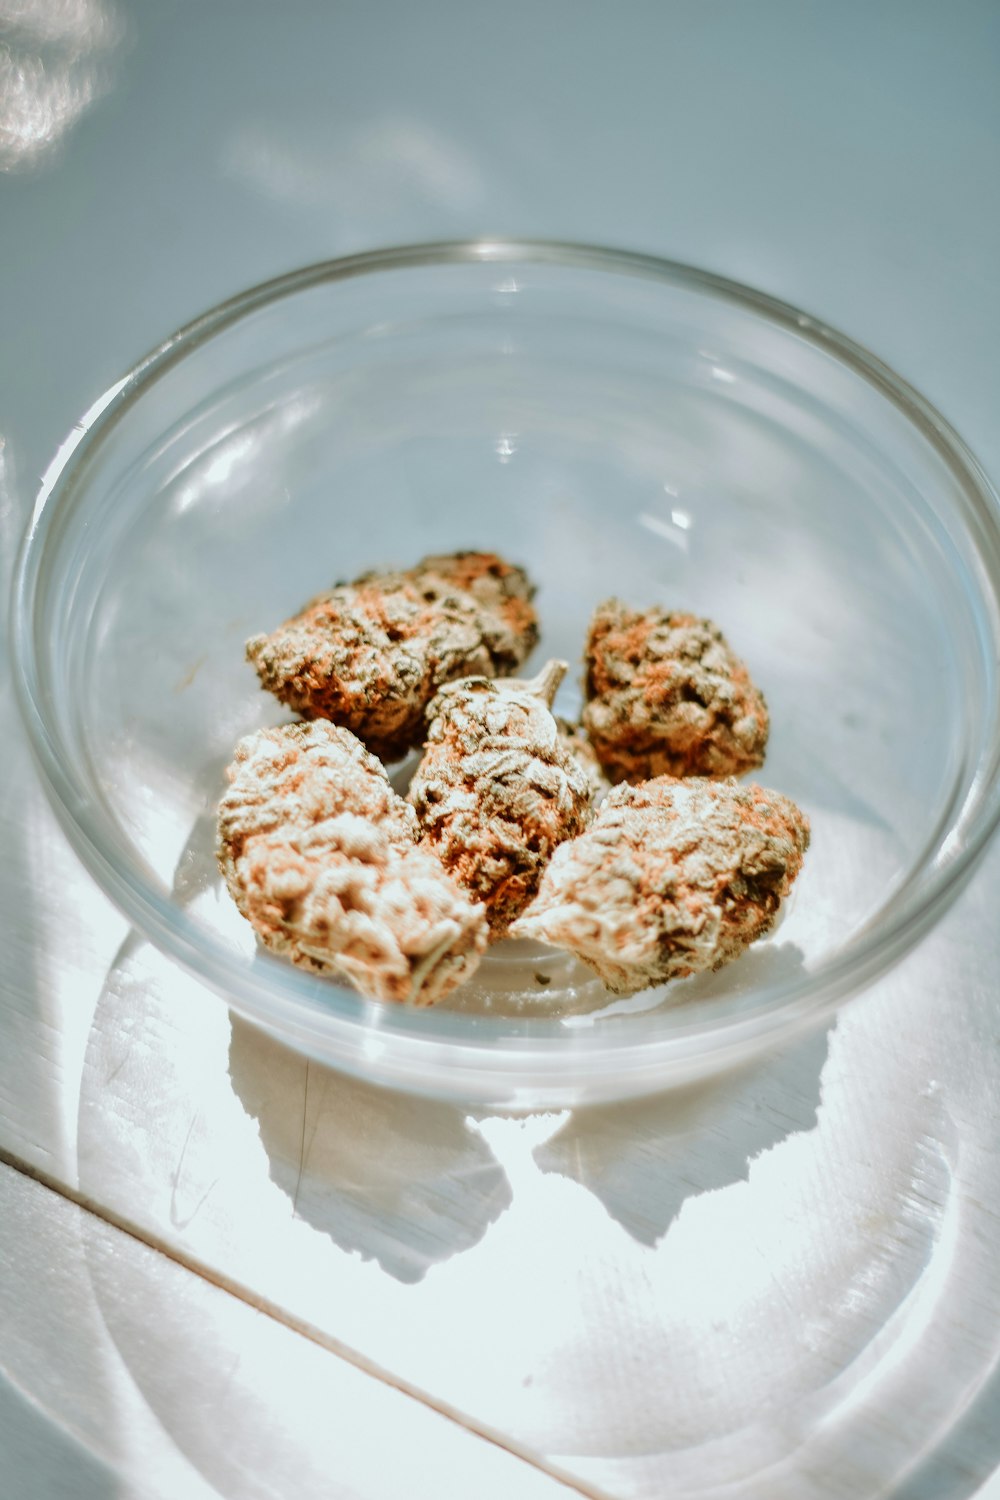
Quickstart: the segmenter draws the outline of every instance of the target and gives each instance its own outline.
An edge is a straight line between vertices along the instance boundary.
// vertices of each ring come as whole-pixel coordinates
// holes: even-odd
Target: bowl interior
[[[808,996],[818,977],[870,943],[947,853],[995,733],[996,596],[960,477],[916,423],[811,328],[674,268],[644,272],[624,261],[559,257],[510,252],[382,262],[352,274],[318,270],[240,301],[166,350],[118,395],[63,471],[35,529],[30,629],[36,680],[64,810],[93,867],[138,924],[254,1017],[331,1062],[447,1093],[457,1046],[474,1073],[502,1053],[520,1057],[531,1076],[554,1077],[586,1052],[588,1070],[623,1046],[682,1038],[689,1069],[710,1036]],[[259,689],[242,644],[339,579],[462,547],[494,549],[526,565],[538,584],[543,640],[534,660],[560,655],[574,664],[556,706],[571,717],[581,708],[578,664],[590,611],[607,596],[692,610],[718,621],[766,694],[773,722],[763,783],[793,796],[812,818],[813,846],[781,927],[744,959],[721,972],[617,1003],[568,956],[527,944],[499,944],[474,981],[433,1014],[386,1010],[262,955],[220,884],[213,856],[214,810],[235,740],[251,729],[289,716]]]

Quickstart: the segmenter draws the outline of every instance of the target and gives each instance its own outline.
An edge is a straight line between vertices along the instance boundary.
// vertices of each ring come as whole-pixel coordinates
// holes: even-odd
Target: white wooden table
[[[725,1084],[623,1106],[512,1119],[392,1096],[326,1072],[256,1033],[132,935],[75,862],[35,786],[3,666],[0,812],[0,1493],[5,1497],[528,1496],[870,1497],[1000,1497],[1000,1149],[1000,848],[995,848],[957,908],[900,970],[830,1027]],[[380,243],[504,232],[615,242],[702,263],[798,302],[870,344],[942,406],[994,474],[1000,473],[1000,89],[1000,13],[995,5],[634,4],[309,4],[0,0],[10,33],[0,63],[0,538],[5,581],[41,466],[90,399],[168,329],[232,290],[294,264]]]

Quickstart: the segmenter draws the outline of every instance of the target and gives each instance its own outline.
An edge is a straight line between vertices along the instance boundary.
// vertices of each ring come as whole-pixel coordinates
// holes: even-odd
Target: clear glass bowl
[[[642,1093],[719,1070],[784,1037],[870,985],[929,929],[968,876],[1000,814],[1000,512],[994,491],[948,424],[888,369],[847,339],[775,300],[694,269],[635,255],[572,246],[490,242],[395,249],[311,267],[240,295],[176,334],[97,402],[63,446],[45,479],[22,554],[14,604],[20,697],[42,775],[68,834],[96,878],[141,932],[259,1025],[319,1059],[382,1084],[493,1105],[554,1106]],[[607,595],[691,610],[717,619],[765,691],[773,716],[763,783],[792,795],[812,817],[813,846],[781,927],[728,969],[617,1003],[568,956],[522,943],[497,946],[472,984],[434,1012],[378,1005],[262,953],[220,884],[213,857],[214,809],[235,740],[254,727],[285,718],[243,659],[244,638],[274,625],[336,579],[458,548],[495,549],[527,565],[539,584],[544,654],[578,661],[590,610]],[[581,705],[574,673],[556,705],[572,716]]]

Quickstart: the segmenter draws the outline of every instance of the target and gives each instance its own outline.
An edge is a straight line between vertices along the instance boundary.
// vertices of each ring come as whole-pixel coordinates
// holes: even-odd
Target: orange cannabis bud
[[[423,832],[423,846],[433,851],[458,884],[485,907],[492,940],[499,939],[535,894],[546,864],[556,847],[585,828],[591,813],[591,782],[563,738],[549,705],[566,670],[566,663],[551,663],[531,682],[470,677],[444,686],[431,705],[427,747],[409,792]]]
[[[431,1005],[473,974],[488,940],[484,914],[415,841],[419,832],[413,810],[394,792],[382,767],[348,730],[319,721],[264,729],[241,740],[228,771],[229,787],[219,807],[217,855],[226,883],[241,913],[250,921],[264,945],[305,969],[346,979],[365,996],[379,1000]]]
[[[610,793],[587,831],[557,849],[542,879],[537,898],[511,930],[513,936],[537,939],[573,952],[596,971],[609,990],[622,995],[722,965],[734,959],[772,927],[782,901],[799,872],[809,840],[809,821],[790,799],[752,784],[697,778],[658,778],[637,787],[619,786]]]
[[[755,769],[763,763],[769,728],[768,710],[744,663],[734,655],[720,630],[711,621],[655,608],[636,612],[614,598],[600,605],[592,617],[585,656],[587,702],[582,719],[601,763],[612,782],[638,782],[661,775],[726,777]]]
[[[494,677],[518,670],[537,640],[537,618],[531,601],[535,592],[524,571],[491,553],[463,552],[426,558],[410,571],[366,574],[319,597],[269,635],[253,636],[245,649],[265,688],[305,718],[328,719],[351,730],[380,758],[393,761],[421,742],[426,708],[438,689],[447,681],[472,674]]]

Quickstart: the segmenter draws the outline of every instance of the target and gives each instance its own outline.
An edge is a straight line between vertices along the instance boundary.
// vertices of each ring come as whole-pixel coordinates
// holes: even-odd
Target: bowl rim
[[[268,963],[233,977],[231,954],[209,933],[195,938],[193,923],[137,871],[105,834],[86,788],[61,750],[46,704],[35,641],[34,614],[46,542],[56,516],[74,503],[74,481],[94,452],[147,388],[191,351],[258,309],[315,286],[382,271],[477,263],[527,263],[614,273],[665,283],[738,305],[829,353],[890,402],[942,459],[966,504],[963,525],[994,584],[994,631],[1000,642],[1000,496],[959,434],[915,388],[860,343],[785,301],[710,271],[645,253],[555,240],[489,238],[422,243],[377,249],[310,264],[240,291],[192,320],[159,344],[94,401],[56,451],[42,478],[18,556],[10,605],[16,696],[43,785],[65,831],[87,869],[140,933],[243,1013],[286,1041],[349,1071],[415,1091],[464,1099],[573,1098],[580,1089],[595,1098],[641,1093],[706,1075],[829,1015],[840,1002],[870,986],[919,941],[965,886],[1000,822],[1000,737],[994,736],[988,763],[976,766],[958,814],[940,821],[924,853],[937,861],[909,877],[837,953],[769,987],[766,1003],[746,1006],[709,1024],[685,1024],[679,1008],[669,1013],[675,1020],[655,1037],[645,1027],[581,1028],[572,1038],[497,1041],[483,1026],[470,1038],[439,1037],[386,1027],[382,1007],[362,1000],[354,1017],[310,1009],[307,1015],[291,981],[276,985]],[[621,1076],[613,1086],[607,1079],[610,1053]],[[298,970],[270,961],[299,980]]]

